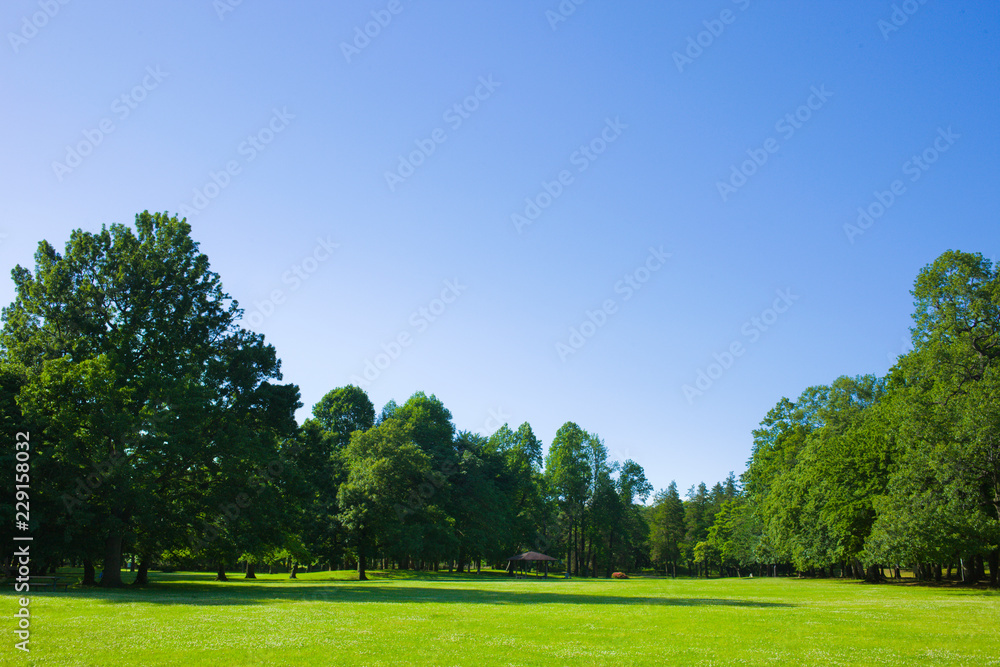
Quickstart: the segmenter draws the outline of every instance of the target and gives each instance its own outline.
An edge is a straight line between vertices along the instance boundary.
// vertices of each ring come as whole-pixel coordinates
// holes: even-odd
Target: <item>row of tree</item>
[[[898,578],[902,567],[911,568],[920,579],[956,578],[968,582],[987,578],[995,587],[1000,567],[1000,286],[999,269],[981,255],[948,251],[920,272],[912,293],[915,300],[912,351],[900,357],[887,376],[840,377],[829,386],[808,387],[794,402],[783,397],[755,430],[753,450],[739,493],[720,504],[709,529],[694,535],[689,519],[683,541],[676,490],[660,495],[653,511],[653,552],[661,564],[673,563],[686,543],[690,560],[714,564],[722,572],[770,566],[769,571],[792,571],[831,575],[837,573],[879,582],[888,568]]]
[[[214,567],[220,578],[241,560],[250,578],[261,563],[337,567],[395,567],[424,569],[505,566],[507,556],[529,549],[559,557],[577,576],[601,576],[653,566],[667,573],[812,572],[881,578],[884,567],[910,566],[922,577],[954,576],[997,581],[1000,516],[1000,454],[997,359],[1000,354],[1000,276],[983,256],[950,251],[922,271],[915,286],[914,346],[885,377],[845,377],[777,403],[754,433],[752,457],[742,478],[691,488],[683,499],[674,483],[646,503],[654,490],[635,461],[613,462],[602,439],[570,421],[561,427],[546,450],[528,424],[504,426],[488,437],[455,429],[451,414],[437,397],[418,392],[401,405],[391,402],[378,413],[363,390],[353,385],[329,391],[300,426],[293,417],[300,404],[298,387],[281,383],[280,361],[262,336],[239,326],[242,311],[223,289],[182,219],[147,212],[137,216],[134,229],[118,224],[94,233],[75,231],[62,254],[43,241],[35,254],[36,271],[14,268],[16,300],[4,310],[0,346],[0,409],[8,445],[1,453],[8,471],[19,463],[14,434],[30,434],[29,493],[5,495],[0,538],[12,544],[18,500],[29,499],[34,559],[48,568],[67,562],[83,564],[85,583],[94,583],[100,566],[102,586],[120,586],[123,556],[133,556],[141,584],[154,564]]]
[[[61,254],[45,241],[38,246],[34,273],[20,266],[12,271],[17,299],[4,310],[0,347],[0,393],[4,431],[11,439],[3,458],[15,469],[14,434],[30,433],[30,523],[35,561],[49,568],[68,562],[83,564],[85,583],[95,583],[97,567],[103,567],[101,585],[120,586],[123,555],[138,561],[137,582],[145,582],[152,564],[212,565],[221,577],[240,560],[252,578],[259,563],[357,565],[362,580],[369,562],[412,568],[505,564],[507,557],[527,548],[558,553],[575,573],[595,575],[648,564],[643,503],[652,490],[639,464],[610,462],[602,439],[569,422],[558,430],[543,465],[543,446],[526,423],[515,431],[505,425],[489,437],[455,430],[450,413],[436,397],[419,392],[400,406],[391,401],[378,415],[365,392],[353,385],[332,390],[313,408],[313,417],[298,426],[293,415],[300,406],[298,387],[281,383],[280,361],[263,337],[239,326],[242,311],[226,293],[181,219],[147,212],[136,217],[134,229],[116,224],[97,233],[75,231]],[[16,532],[14,493],[4,498],[2,532]]]

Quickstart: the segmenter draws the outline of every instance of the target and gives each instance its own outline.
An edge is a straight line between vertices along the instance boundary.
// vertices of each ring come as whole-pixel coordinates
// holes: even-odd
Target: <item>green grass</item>
[[[352,572],[302,574],[297,582],[284,575],[261,575],[258,581],[212,582],[212,575],[192,573],[152,574],[154,584],[145,590],[44,592],[32,595],[32,637],[30,658],[13,649],[13,633],[5,631],[0,663],[51,665],[644,665],[684,664],[943,665],[1000,665],[1000,595],[980,590],[906,585],[871,585],[833,580],[754,579],[634,579],[619,581],[550,578],[514,580],[491,574],[373,573],[371,582],[351,581]],[[10,588],[0,598],[0,612],[12,630],[16,599]]]

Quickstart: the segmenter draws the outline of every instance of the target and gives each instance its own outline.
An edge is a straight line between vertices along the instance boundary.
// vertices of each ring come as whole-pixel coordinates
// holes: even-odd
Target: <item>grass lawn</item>
[[[681,664],[946,665],[1000,665],[1000,594],[978,590],[892,585],[870,585],[832,580],[755,579],[633,579],[621,581],[548,578],[513,580],[492,574],[464,575],[371,572],[371,582],[352,581],[353,572],[301,574],[297,582],[284,575],[260,575],[257,581],[212,582],[212,575],[196,573],[150,574],[154,584],[141,591],[70,590],[32,594],[31,656],[13,649],[16,597],[9,587],[0,598],[0,610],[8,628],[0,655],[1,664],[76,665],[647,665]]]

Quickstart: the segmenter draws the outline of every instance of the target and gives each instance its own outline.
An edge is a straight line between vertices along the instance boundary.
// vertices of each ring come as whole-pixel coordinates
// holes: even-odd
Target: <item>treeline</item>
[[[913,350],[901,356],[886,376],[840,377],[828,386],[808,387],[794,402],[783,397],[755,430],[753,449],[738,495],[721,504],[708,529],[681,539],[679,506],[675,491],[659,495],[652,513],[653,553],[662,566],[680,557],[732,574],[748,571],[850,576],[879,582],[886,574],[899,578],[901,568],[912,569],[918,579],[997,582],[1000,557],[1000,277],[999,269],[981,255],[949,251],[921,271],[914,285]]]
[[[82,565],[86,584],[120,586],[123,561],[134,560],[140,585],[154,566],[212,568],[220,579],[239,565],[253,578],[258,568],[357,568],[361,579],[367,567],[416,569],[508,567],[507,557],[529,550],[550,554],[579,577],[651,568],[668,575],[816,574],[881,579],[884,569],[912,568],[920,578],[997,579],[1000,516],[1000,416],[996,363],[1000,348],[1000,276],[983,256],[949,251],[921,272],[916,282],[913,348],[883,377],[845,377],[777,403],[754,433],[753,454],[742,477],[690,488],[682,499],[675,483],[656,494],[636,461],[613,462],[601,437],[567,421],[546,449],[527,423],[486,436],[457,430],[442,401],[422,392],[377,410],[356,385],[331,389],[301,426],[293,417],[300,404],[298,386],[283,383],[279,359],[262,336],[240,327],[241,309],[225,292],[183,220],[149,212],[137,215],[134,230],[122,225],[72,234],[63,254],[42,241],[35,255],[35,270],[13,269],[16,300],[4,310],[0,346],[0,414],[6,442],[0,467],[12,472],[22,463],[21,494],[8,474],[0,540],[30,533],[35,572],[65,564]],[[27,527],[15,522],[21,501],[31,503]],[[14,447],[27,438],[30,461]]]
[[[571,422],[558,429],[543,465],[543,446],[527,423],[514,430],[505,425],[489,437],[455,430],[450,413],[438,398],[418,392],[401,405],[390,402],[377,414],[366,393],[354,385],[331,390],[313,409],[313,417],[298,426],[293,415],[300,406],[298,387],[281,383],[280,361],[263,337],[239,326],[241,312],[191,238],[188,223],[165,215],[137,215],[134,230],[118,224],[95,233],[75,231],[62,254],[43,241],[36,252],[34,273],[20,266],[12,271],[17,300],[4,310],[0,346],[0,401],[6,438],[3,466],[15,471],[15,433],[30,433],[29,491],[30,521],[35,572],[68,563],[83,565],[85,582],[111,586],[120,586],[123,560],[138,562],[137,583],[146,582],[151,566],[212,567],[221,579],[240,562],[252,578],[260,564],[314,567],[357,567],[362,579],[368,566],[435,569],[507,566],[506,558],[529,548],[558,556],[577,575],[595,575],[650,565],[643,505],[652,490],[639,464],[610,462],[602,439]],[[16,528],[13,492],[3,498],[3,532],[8,545]]]

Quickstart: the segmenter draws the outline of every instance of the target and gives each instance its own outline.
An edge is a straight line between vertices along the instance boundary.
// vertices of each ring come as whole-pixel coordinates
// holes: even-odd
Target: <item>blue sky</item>
[[[4,121],[0,178],[0,265],[30,264],[40,238],[62,247],[73,228],[131,221],[139,210],[184,212],[229,293],[247,309],[247,322],[277,347],[286,378],[303,390],[302,418],[325,392],[360,377],[377,408],[421,390],[441,397],[459,428],[488,434],[502,421],[529,422],[546,444],[567,419],[603,437],[613,457],[641,462],[654,485],[712,483],[744,468],[756,424],[779,399],[845,374],[884,373],[906,346],[915,274],[946,249],[998,253],[1000,5],[964,1],[803,3],[721,0],[689,3],[516,1],[504,3],[369,1],[337,4],[218,0],[90,3],[12,0],[0,12],[0,112]],[[0,302],[14,298],[10,281],[2,282]]]

